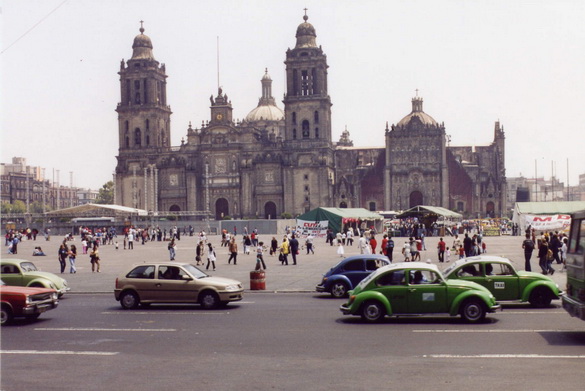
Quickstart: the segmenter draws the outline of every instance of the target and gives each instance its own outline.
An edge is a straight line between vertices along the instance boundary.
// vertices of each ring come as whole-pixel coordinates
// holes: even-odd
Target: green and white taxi
[[[382,267],[361,281],[355,289],[349,292],[350,296],[349,301],[339,307],[343,314],[361,316],[366,322],[376,322],[381,320],[386,316],[437,314],[447,314],[451,316],[461,315],[466,321],[473,323],[482,321],[488,312],[494,312],[500,308],[492,294],[484,287],[473,282],[461,280],[446,280],[436,265],[420,262],[404,262]]]
[[[513,301],[528,302],[535,307],[548,307],[553,299],[558,299],[564,294],[556,283],[549,277],[539,273],[523,271],[516,271],[512,263],[509,259],[497,256],[476,256],[459,260],[444,270],[444,274],[447,279],[457,279],[476,282],[490,290],[498,302],[505,301]]]

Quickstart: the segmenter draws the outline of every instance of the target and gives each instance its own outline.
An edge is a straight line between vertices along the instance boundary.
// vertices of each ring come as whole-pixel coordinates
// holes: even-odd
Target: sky
[[[302,21],[304,7],[317,33],[317,41],[327,56],[329,93],[332,101],[332,134],[337,141],[346,126],[356,147],[383,147],[386,122],[392,125],[411,112],[411,99],[417,95],[424,99],[424,111],[445,126],[453,146],[491,144],[496,120],[503,125],[506,136],[506,176],[555,177],[576,186],[579,174],[585,173],[584,132],[585,122],[580,121],[585,105],[585,1],[531,1],[339,0],[194,1],[190,0],[0,0],[0,162],[10,163],[13,156],[26,157],[28,165],[46,167],[46,178],[52,180],[53,170],[60,170],[59,184],[68,185],[73,171],[73,186],[97,189],[113,177],[118,149],[117,104],[120,100],[119,61],[131,58],[133,40],[144,20],[145,34],[152,38],[154,58],[167,65],[167,101],[173,112],[171,119],[172,145],[179,145],[190,123],[199,128],[202,120],[210,120],[209,95],[217,95],[218,82],[233,104],[235,118],[244,118],[257,104],[262,91],[260,81],[266,67],[273,81],[272,93],[281,109],[285,80],[285,52],[294,47],[296,28]]]

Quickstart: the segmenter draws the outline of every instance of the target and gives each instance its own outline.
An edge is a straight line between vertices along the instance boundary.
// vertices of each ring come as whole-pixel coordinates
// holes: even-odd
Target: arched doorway
[[[409,208],[415,207],[416,206],[423,205],[423,196],[421,192],[419,191],[414,191],[410,194],[409,201]]]
[[[169,211],[174,212],[179,212],[181,210],[179,206],[175,204],[173,204],[169,209]]]
[[[495,217],[495,206],[494,202],[490,201],[486,203],[486,216],[491,218]]]
[[[264,215],[265,219],[275,219],[277,211],[276,210],[276,206],[274,202],[270,201],[264,205]]]
[[[216,201],[215,206],[215,219],[218,220],[222,220],[224,216],[229,216],[229,206],[228,202],[225,198],[221,198]]]
[[[344,201],[343,201],[339,204],[339,208],[347,208],[347,203]]]

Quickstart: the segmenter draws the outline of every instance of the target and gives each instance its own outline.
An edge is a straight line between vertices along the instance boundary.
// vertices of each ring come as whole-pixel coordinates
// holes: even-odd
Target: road
[[[470,326],[458,318],[438,317],[386,319],[382,324],[365,324],[358,318],[343,316],[338,309],[343,301],[314,293],[247,293],[243,301],[219,310],[207,311],[195,306],[154,305],[147,309],[123,311],[111,294],[72,294],[61,300],[59,308],[44,314],[35,322],[21,320],[2,329],[2,373],[1,388],[5,391],[41,389],[48,390],[239,390],[353,390],[378,389],[414,390],[512,389],[525,390],[581,390],[585,380],[585,323],[570,317],[557,304],[545,309],[534,309],[525,305],[508,305],[504,311],[489,315],[485,323]]]

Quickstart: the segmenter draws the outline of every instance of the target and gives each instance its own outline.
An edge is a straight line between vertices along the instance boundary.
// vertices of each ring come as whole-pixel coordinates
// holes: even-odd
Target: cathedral
[[[476,147],[450,147],[445,127],[423,111],[423,100],[418,96],[412,99],[412,111],[394,125],[379,128],[385,135],[385,145],[377,148],[355,148],[346,128],[337,142],[332,139],[331,116],[331,98],[328,93],[327,56],[316,40],[316,31],[306,15],[296,31],[296,45],[286,51],[286,90],[281,110],[272,95],[272,79],[266,70],[261,80],[261,96],[257,106],[241,121],[233,121],[231,100],[221,88],[210,96],[210,118],[202,122],[200,128],[189,126],[180,146],[171,146],[170,118],[172,113],[166,97],[166,67],[154,59],[152,42],[142,26],[132,45],[132,57],[119,65],[121,100],[117,107],[119,130],[119,147],[115,177],[115,204],[148,210],[153,213],[180,212],[190,215],[215,218],[277,218],[285,214],[296,216],[317,207],[364,208],[371,210],[403,210],[419,205],[439,206],[457,211],[470,218],[504,216],[506,188],[505,167],[505,137],[503,127],[496,121],[491,145]]]

